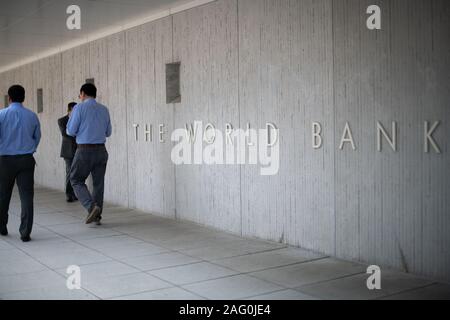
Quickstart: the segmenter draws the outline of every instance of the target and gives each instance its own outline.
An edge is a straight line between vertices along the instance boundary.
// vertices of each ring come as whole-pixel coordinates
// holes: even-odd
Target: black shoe
[[[21,239],[23,242],[27,242],[31,241],[31,240],[30,236],[25,236],[21,237]]]
[[[100,211],[100,213],[96,219],[95,220],[96,225],[98,226],[102,225],[101,221],[102,217],[103,209],[101,206]]]
[[[70,203],[77,201],[78,201],[78,198],[74,195],[67,195],[66,197],[66,201]]]
[[[8,231],[6,227],[2,228],[0,230],[0,235],[5,236],[6,236],[8,235]]]
[[[101,208],[96,205],[94,205],[91,210],[86,220],[86,224],[89,224],[96,220],[101,213]]]

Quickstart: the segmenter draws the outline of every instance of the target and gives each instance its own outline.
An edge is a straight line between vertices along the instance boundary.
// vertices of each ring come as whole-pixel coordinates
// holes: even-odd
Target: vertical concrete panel
[[[371,163],[375,153],[375,117],[377,107],[384,108],[382,101],[376,101],[377,106],[373,106],[374,102],[367,108],[361,101],[361,88],[367,80],[375,81],[369,77],[375,77],[375,72],[380,63],[371,60],[366,73],[362,74],[360,34],[365,26],[365,9],[358,2],[338,1],[333,3],[334,59],[334,100],[336,119],[335,136],[333,149],[336,155],[335,173],[336,193],[336,255],[357,260],[360,256],[360,229],[365,228],[365,224],[373,225],[376,232],[368,234],[368,243],[377,244],[382,236],[381,231],[374,223],[380,221],[376,218],[381,209],[376,206],[361,207],[362,203],[366,205],[371,202],[375,193],[380,193],[375,182],[377,170]],[[355,141],[356,151],[347,143],[342,151],[338,149],[347,121],[350,125]],[[360,211],[367,212],[367,221],[360,221]],[[371,252],[373,256],[377,256],[376,252]],[[374,93],[369,92],[371,99]]]
[[[88,78],[94,78],[95,85],[97,88],[97,100],[98,102],[106,105],[109,101],[108,82],[108,49],[107,51],[108,38],[103,38],[89,43],[89,59]]]
[[[263,128],[266,122],[274,122],[280,129],[280,172],[274,176],[261,176],[258,167],[247,165],[242,169],[242,201],[243,233],[248,236],[254,236],[297,245],[327,253],[334,253],[333,115],[332,100],[332,50],[331,1],[319,1],[239,0],[240,92],[241,125],[245,126],[247,121],[254,127]],[[322,124],[323,145],[321,149],[312,150],[312,121],[316,121]]]
[[[0,74],[0,110],[4,108],[4,97],[7,93],[5,77],[4,76]]]
[[[381,200],[381,219],[382,237],[378,242],[382,247],[376,260],[382,265],[393,266],[406,271],[415,270],[419,273],[421,258],[421,227],[422,221],[420,175],[420,169],[423,153],[423,118],[420,89],[424,84],[414,68],[418,65],[417,54],[420,50],[425,57],[427,43],[419,43],[425,40],[423,30],[412,30],[413,22],[423,20],[426,9],[423,5],[427,1],[417,1],[411,2],[401,1],[385,2],[379,5],[384,8],[384,39],[375,46],[375,41],[368,41],[376,35],[365,28],[363,34],[362,53],[373,52],[371,56],[365,54],[366,65],[373,61],[372,68],[381,76],[373,83],[367,81],[366,88],[381,88],[378,92],[372,89],[375,93],[372,100],[381,100],[382,106],[372,106],[377,110],[375,118],[381,118],[388,127],[390,121],[398,120],[398,139],[399,146],[397,154],[392,155],[385,143],[382,153],[377,153],[375,160],[380,171],[377,175]],[[364,105],[369,106],[370,102],[363,101]],[[362,4],[370,6],[369,1]],[[380,200],[372,201],[372,205]],[[367,229],[372,229],[369,224]]]
[[[4,107],[4,96],[7,95],[8,90],[9,86],[9,78],[8,76],[9,72],[5,72],[0,74],[0,95],[1,100],[0,109],[3,109]]]
[[[107,97],[103,96],[106,104],[109,109],[113,130],[112,136],[108,139],[107,146],[110,158],[108,165],[106,178],[105,197],[106,200],[116,204],[128,206],[128,174],[127,117],[126,92],[125,38],[125,32],[107,38],[106,44],[107,58]]]
[[[175,178],[174,167],[170,160],[171,145],[170,134],[173,129],[173,105],[165,104],[165,63],[171,62],[172,52],[172,18],[166,18],[133,29],[126,32],[127,53],[126,57],[127,91],[127,112],[129,191],[130,206],[134,207],[161,215],[175,217]],[[159,139],[159,124],[164,124],[163,143]],[[152,130],[152,137],[145,135],[146,127]],[[132,124],[139,124],[137,142],[135,129]]]
[[[62,66],[63,88],[63,98],[64,104],[61,110],[63,114],[67,111],[67,104],[72,101],[79,102],[78,96],[80,88],[85,81],[89,76],[89,45],[83,45],[69,50],[62,53]]]
[[[436,0],[434,1],[422,1],[420,6],[415,9],[414,16],[420,18],[412,19],[411,26],[415,26],[418,30],[420,38],[414,39],[418,48],[415,52],[415,59],[417,59],[417,78],[420,79],[414,91],[417,96],[416,104],[418,104],[426,120],[430,121],[441,120],[442,124],[434,135],[442,150],[442,155],[437,155],[433,153],[423,155],[423,161],[420,169],[422,176],[421,182],[422,214],[422,242],[421,271],[412,270],[412,272],[419,272],[435,278],[440,278],[450,282],[450,251],[448,247],[450,240],[450,217],[449,213],[450,201],[450,139],[450,115],[449,111],[450,99],[450,8],[447,0]]]
[[[60,158],[60,145],[61,141],[59,128],[57,124],[57,120],[61,115],[63,100],[62,90],[61,55],[58,54],[33,63],[33,71],[29,76],[33,75],[34,90],[33,94],[36,95],[36,91],[39,87],[43,89],[43,112],[38,114],[41,125],[42,136],[40,145],[35,156],[37,164],[35,178],[37,183],[52,188],[61,189],[64,182],[64,169],[63,162]]]
[[[5,73],[1,73],[0,76],[0,109],[3,109],[4,107],[4,102],[3,104],[4,97],[7,93],[7,83]]]
[[[129,127],[142,120],[139,116],[133,117],[133,113],[140,108],[142,108],[142,94],[140,64],[141,62],[140,57],[141,47],[142,45],[139,40],[139,36],[141,27],[137,27],[125,32],[126,52],[125,56],[126,62],[126,97],[127,119],[127,127],[128,161],[127,167],[128,173],[128,189],[129,197],[128,201],[131,208],[137,208],[136,184],[135,182],[138,176],[136,167],[136,163],[139,158],[139,149],[135,145],[136,142],[131,139],[134,137],[134,130]]]
[[[231,123],[235,128],[239,128],[238,93],[238,65],[237,2],[222,0],[177,14],[173,16],[173,24],[174,62],[181,61],[181,103],[175,105],[175,128],[185,128],[186,124],[193,125],[195,120],[202,121],[204,126],[209,122],[224,133],[226,123]],[[177,217],[237,233],[241,233],[239,165],[218,165],[181,165],[176,167],[176,197]],[[202,139],[201,131],[196,139]]]
[[[13,74],[12,84],[17,84],[22,85],[25,89],[26,93],[25,97],[24,106],[28,107],[28,108],[33,110],[33,108],[36,98],[35,90],[33,90],[33,77],[31,76],[33,68],[32,64],[27,64],[16,69]],[[8,89],[6,87],[6,92]]]
[[[4,96],[7,95],[8,90],[10,86],[14,84],[14,70],[11,70],[0,74],[0,85],[2,85],[1,89],[2,95],[2,101],[1,108],[5,107],[4,106]]]

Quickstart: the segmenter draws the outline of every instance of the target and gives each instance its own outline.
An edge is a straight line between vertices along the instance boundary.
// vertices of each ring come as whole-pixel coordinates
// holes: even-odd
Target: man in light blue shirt
[[[109,112],[107,108],[95,100],[97,92],[96,88],[93,84],[87,83],[80,88],[80,98],[82,102],[76,105],[71,113],[67,127],[67,134],[76,138],[77,148],[73,161],[70,174],[70,180],[76,196],[88,213],[86,224],[96,221],[99,225],[103,208],[104,190],[104,180],[108,158],[108,153],[105,146],[106,138],[111,136],[112,130]],[[93,181],[93,190],[92,195],[87,187],[85,182],[90,174]]]
[[[22,103],[16,102],[11,102],[8,107],[0,111],[0,156],[8,156],[32,154],[35,153],[39,144],[41,137],[40,125],[39,120],[36,114],[22,105]]]
[[[83,144],[90,145],[105,144],[106,138],[111,136],[112,130],[108,108],[100,104],[92,97],[86,97],[82,103],[77,104],[70,116],[67,128],[67,134],[76,138],[77,145]]]
[[[8,89],[9,107],[0,111],[0,220],[0,234],[4,236],[8,235],[7,227],[9,206],[13,188],[15,183],[17,183],[21,201],[21,224],[19,229],[22,241],[27,242],[31,240],[30,235],[32,230],[34,211],[33,199],[34,197],[34,180],[35,160],[33,155],[36,151],[40,141],[41,135],[39,119],[36,114],[22,105],[25,98],[25,91],[23,87],[19,85],[14,85]]]

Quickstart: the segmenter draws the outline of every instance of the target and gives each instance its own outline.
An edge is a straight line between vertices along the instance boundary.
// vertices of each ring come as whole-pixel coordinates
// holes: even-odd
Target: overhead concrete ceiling
[[[0,0],[0,73],[18,66],[95,39],[110,34],[180,11],[209,2],[212,0]],[[66,12],[69,5],[78,5],[81,10],[81,30],[67,30],[66,21],[69,16]]]

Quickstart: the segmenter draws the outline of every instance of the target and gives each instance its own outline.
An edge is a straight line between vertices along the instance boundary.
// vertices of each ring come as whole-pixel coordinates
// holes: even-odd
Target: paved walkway
[[[0,238],[0,299],[334,299],[398,299],[437,298],[450,299],[450,286],[402,273],[382,270],[382,289],[369,291],[366,286],[366,266],[319,255],[314,253],[276,243],[246,239],[189,223],[165,219],[141,212],[109,205],[104,211],[104,224],[100,226],[84,224],[85,213],[79,204],[67,204],[62,193],[38,187],[35,199],[35,223],[31,243],[21,243],[18,232],[19,215],[19,200],[16,192],[12,201],[10,213],[9,236]],[[69,290],[66,285],[67,275],[66,270],[69,265],[78,265],[81,269],[81,290]]]

